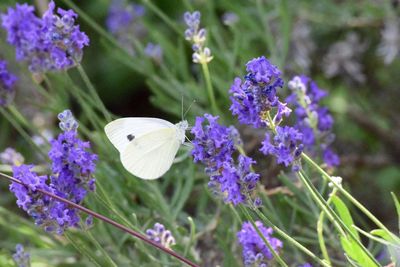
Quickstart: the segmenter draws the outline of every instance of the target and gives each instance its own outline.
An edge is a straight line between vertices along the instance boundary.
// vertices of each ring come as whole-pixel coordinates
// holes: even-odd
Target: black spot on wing
[[[135,138],[136,137],[132,134],[128,134],[130,135],[127,135],[127,139],[130,141],[134,140]]]

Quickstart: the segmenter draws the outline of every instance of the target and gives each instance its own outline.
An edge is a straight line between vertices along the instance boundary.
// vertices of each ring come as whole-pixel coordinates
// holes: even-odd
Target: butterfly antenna
[[[184,97],[182,93],[181,98],[181,120],[183,121],[184,116],[183,109],[183,105]]]
[[[183,119],[189,111],[192,106],[196,101],[197,100],[193,100],[191,104],[190,104],[188,108],[183,115]]]

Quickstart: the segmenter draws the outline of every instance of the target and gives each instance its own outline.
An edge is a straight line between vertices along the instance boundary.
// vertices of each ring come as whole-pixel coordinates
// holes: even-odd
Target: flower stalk
[[[149,244],[170,255],[174,257],[180,261],[192,267],[198,267],[200,266],[183,257],[177,253],[165,247],[160,244],[149,239],[145,236],[123,225],[118,223],[107,217],[75,203],[59,196],[41,189],[37,188],[37,192],[41,193],[66,204],[83,212],[89,215],[115,227],[124,232]],[[3,173],[0,173],[0,176],[12,182],[17,183],[24,186],[28,186],[19,180],[13,177]]]

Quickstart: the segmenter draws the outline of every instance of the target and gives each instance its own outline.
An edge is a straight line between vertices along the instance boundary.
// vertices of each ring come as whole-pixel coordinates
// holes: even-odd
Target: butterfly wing
[[[111,142],[117,149],[121,153],[125,150],[132,140],[139,138],[141,135],[157,130],[165,128],[171,128],[175,126],[168,121],[156,118],[138,117],[129,117],[127,118],[121,118],[113,121],[107,124],[104,129],[107,136]]]
[[[180,142],[177,138],[177,132],[175,127],[170,127],[152,131],[132,140],[121,154],[121,161],[123,165],[129,172],[138,177],[144,179],[156,179],[162,176],[171,166],[178,150],[180,146]]]

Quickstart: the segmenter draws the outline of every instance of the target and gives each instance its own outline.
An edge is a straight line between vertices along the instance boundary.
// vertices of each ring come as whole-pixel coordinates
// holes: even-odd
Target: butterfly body
[[[176,124],[173,124],[165,120],[156,118],[138,117],[132,117],[130,118],[122,118],[111,122],[105,126],[105,131],[107,136],[120,153],[120,158],[123,165],[129,172],[138,177],[144,179],[156,179],[162,176],[171,166],[178,150],[180,146],[185,140],[185,132],[188,127],[187,121],[182,121]]]

